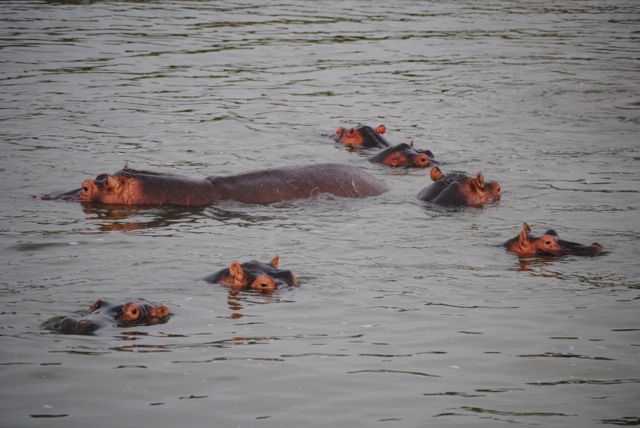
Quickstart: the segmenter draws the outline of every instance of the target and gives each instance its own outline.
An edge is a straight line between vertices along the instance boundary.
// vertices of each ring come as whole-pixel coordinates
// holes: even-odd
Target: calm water
[[[610,426],[640,424],[640,220],[640,6],[637,1],[397,1],[292,2],[160,2],[2,1],[0,16],[1,256],[0,291],[0,422],[6,426],[195,426],[240,427]],[[128,166],[205,177],[276,166],[329,161],[357,164],[390,185],[392,192],[362,201],[326,198],[263,206],[226,203],[199,210],[162,208],[120,211],[84,208],[78,204],[35,200],[31,196],[80,187],[81,180]],[[386,124],[391,142],[414,141],[417,147],[434,151],[444,170],[483,174],[502,183],[503,201],[483,209],[448,211],[419,204],[413,196],[430,182],[424,170],[394,170],[367,163],[368,153],[351,153],[326,138],[337,126]],[[41,327],[51,317],[83,313],[95,298],[137,296],[168,305],[173,315],[168,324],[132,329],[107,329],[92,337],[62,336]],[[275,255],[298,276],[300,287],[269,295],[233,292],[202,282],[200,278],[235,261],[270,260]],[[518,233],[524,220],[539,232],[551,227],[567,240],[602,243],[609,252],[603,257],[520,261],[498,245]]]

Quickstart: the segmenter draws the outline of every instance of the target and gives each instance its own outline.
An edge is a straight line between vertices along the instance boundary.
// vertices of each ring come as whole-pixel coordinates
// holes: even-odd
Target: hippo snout
[[[94,181],[90,179],[88,179],[83,181],[82,186],[80,192],[80,201],[91,201],[97,187]]]
[[[431,164],[431,160],[427,154],[421,153],[417,155],[415,155],[413,160],[416,167],[427,167]]]

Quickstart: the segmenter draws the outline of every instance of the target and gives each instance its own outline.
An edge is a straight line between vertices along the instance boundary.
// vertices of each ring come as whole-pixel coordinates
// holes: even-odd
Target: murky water
[[[237,427],[328,426],[591,426],[640,424],[639,214],[640,204],[640,5],[635,1],[371,2],[367,1],[293,2],[178,2],[4,1],[0,15],[1,244],[0,305],[0,420],[6,426],[214,426]],[[114,210],[32,199],[33,195],[78,188],[83,179],[129,166],[201,177],[277,166],[330,161],[356,164],[387,183],[393,191],[365,201],[327,198],[262,206],[227,203],[197,210],[170,208]],[[413,196],[430,182],[425,170],[393,170],[366,162],[367,153],[351,153],[325,137],[339,126],[386,124],[388,139],[432,150],[445,171],[478,172],[502,184],[502,202],[480,209],[449,211],[421,205]],[[51,317],[82,313],[95,298],[137,296],[168,305],[173,315],[168,324],[130,329],[107,329],[92,337],[58,335],[41,327]],[[301,287],[269,295],[235,292],[202,282],[200,278],[235,261],[269,260],[278,253],[281,267],[295,271]],[[538,232],[552,227],[567,240],[602,243],[609,252],[602,257],[520,261],[498,245],[516,234],[525,220]]]

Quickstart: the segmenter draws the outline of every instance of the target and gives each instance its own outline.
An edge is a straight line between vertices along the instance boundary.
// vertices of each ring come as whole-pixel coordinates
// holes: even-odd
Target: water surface
[[[639,7],[635,1],[390,2],[196,2],[4,1],[0,21],[1,225],[0,324],[1,422],[7,426],[170,425],[247,427],[318,426],[591,426],[640,424],[639,224],[640,158]],[[162,170],[197,177],[230,174],[274,166],[321,162],[357,164],[393,188],[381,197],[358,200],[323,198],[261,206],[225,203],[201,209],[151,208],[119,210],[32,199],[36,195],[78,188],[83,179],[120,169],[127,162],[132,168]],[[337,126],[386,124],[388,140],[432,150],[445,171],[483,173],[503,186],[503,200],[484,209],[445,210],[423,205],[414,196],[430,182],[425,170],[395,170],[367,163],[370,152],[352,153],[327,138]],[[41,327],[51,317],[83,313],[96,298],[137,296],[168,305],[173,315],[168,324],[130,329],[107,329],[92,337],[62,336]],[[200,278],[235,261],[268,260],[278,253],[281,267],[294,270],[301,286],[269,295],[235,292],[204,283]],[[605,257],[520,260],[498,246],[518,233],[524,220],[539,232],[553,227],[564,239],[605,245]]]

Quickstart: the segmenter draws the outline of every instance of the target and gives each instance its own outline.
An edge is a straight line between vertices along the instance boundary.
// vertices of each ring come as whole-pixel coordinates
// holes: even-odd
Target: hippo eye
[[[140,307],[134,303],[129,302],[123,306],[122,310],[122,314],[119,318],[120,321],[134,321],[139,319],[142,315],[142,311]]]

